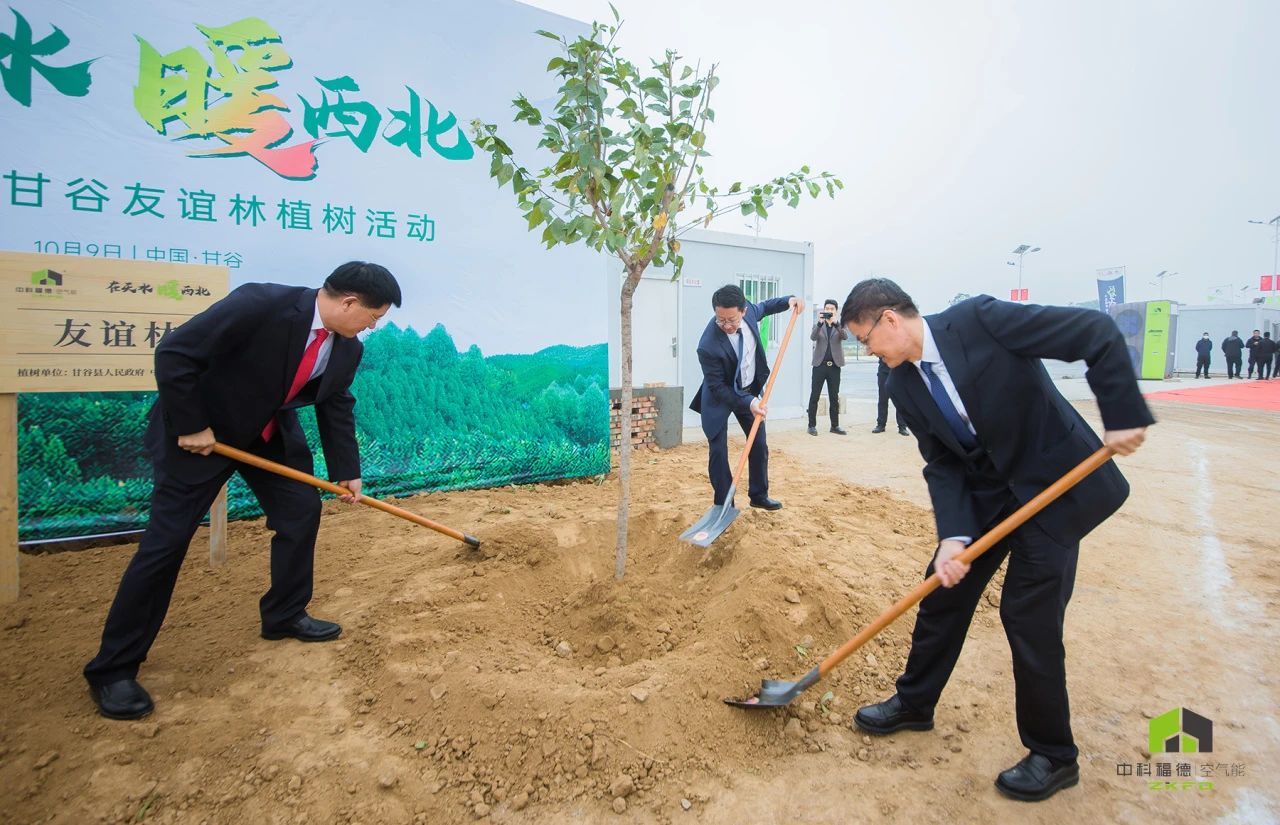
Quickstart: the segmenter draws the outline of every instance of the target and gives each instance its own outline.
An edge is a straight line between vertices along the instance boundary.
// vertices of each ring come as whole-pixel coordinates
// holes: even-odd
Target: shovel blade
[[[714,505],[693,525],[680,535],[681,540],[703,548],[710,546],[733,522],[741,512],[731,504],[726,503],[722,505]]]

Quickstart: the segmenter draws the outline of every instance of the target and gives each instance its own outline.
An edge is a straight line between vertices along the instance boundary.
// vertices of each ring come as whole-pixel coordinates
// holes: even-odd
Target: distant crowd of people
[[[1274,376],[1280,377],[1280,351],[1270,332],[1262,333],[1256,328],[1248,340],[1242,340],[1235,329],[1219,346],[1226,359],[1229,379],[1240,379],[1245,350],[1248,350],[1247,365],[1247,379],[1254,379],[1255,368],[1259,380],[1268,380]],[[1207,330],[1196,344],[1197,359],[1195,378],[1208,378],[1213,346],[1210,334]]]

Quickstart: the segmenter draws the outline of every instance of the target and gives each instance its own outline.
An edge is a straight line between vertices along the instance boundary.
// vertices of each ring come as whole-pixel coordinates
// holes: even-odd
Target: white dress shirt
[[[757,347],[754,337],[745,322],[733,336],[726,335],[734,352],[738,352],[738,342],[741,341],[741,354],[738,369],[738,375],[741,389],[749,392],[755,373],[755,355]]]
[[[923,342],[921,359],[911,361],[921,376],[927,390],[931,391],[930,379],[920,366],[921,362],[928,362],[933,365],[932,370],[941,382],[946,392],[968,429],[976,436],[976,431],[969,419],[967,412],[943,360],[927,320],[922,319],[923,325]],[[957,540],[969,545],[973,539],[969,536],[951,536],[943,540]]]
[[[922,318],[923,326],[923,340],[922,355],[920,359],[912,361],[923,381],[927,390],[931,390],[931,384],[930,380],[921,367],[921,362],[930,362],[933,366],[932,371],[939,378],[946,392],[969,431],[976,436],[976,431],[970,421],[968,414],[939,351],[928,322]]]

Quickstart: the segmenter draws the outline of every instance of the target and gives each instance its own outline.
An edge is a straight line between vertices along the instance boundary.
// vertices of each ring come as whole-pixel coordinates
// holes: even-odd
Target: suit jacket
[[[156,466],[191,484],[210,479],[231,462],[220,455],[200,456],[177,447],[177,437],[211,428],[220,442],[246,450],[277,412],[278,428],[289,465],[309,467],[312,459],[295,412],[296,408],[314,404],[329,477],[334,481],[360,478],[360,463],[354,428],[354,398],[348,390],[363,353],[360,341],[332,333],[333,345],[325,371],[305,385],[288,405],[283,404],[302,359],[315,311],[316,289],[253,282],[242,286],[166,335],[156,349],[155,368],[159,396],[152,408],[144,443]]]
[[[845,366],[845,359],[843,349],[840,342],[848,338],[848,333],[844,327],[838,323],[833,328],[819,320],[811,333],[811,340],[815,342],[811,356],[811,366],[819,366],[826,360],[832,360],[834,366],[839,367]],[[818,354],[823,351],[827,351],[825,356],[820,362]]]
[[[1210,356],[1213,348],[1212,343],[1209,339],[1202,338],[1196,341],[1195,348],[1196,352],[1201,356],[1208,357]]]
[[[1040,359],[1083,360],[1089,365],[1086,375],[1107,430],[1147,426],[1155,422],[1138,389],[1123,337],[1111,317],[1094,310],[1014,304],[981,295],[925,318],[976,432],[979,447],[966,451],[954,436],[915,365],[907,361],[892,370],[888,384],[892,399],[918,441],[940,538],[959,535],[978,537],[997,522],[1014,498],[1018,504],[1027,502],[1101,446],[1100,439],[1055,388]],[[1074,544],[1118,509],[1127,497],[1129,486],[1115,464],[1109,461],[1034,517],[1038,526],[1060,543]]]
[[[1252,337],[1246,341],[1244,345],[1249,351],[1249,362],[1255,362],[1259,356],[1258,348],[1264,339],[1260,335],[1257,337]]]
[[[1227,359],[1238,359],[1242,357],[1242,353],[1244,346],[1244,342],[1237,336],[1229,336],[1222,341],[1221,348]]]
[[[734,346],[711,318],[702,334],[697,351],[704,378],[690,405],[690,409],[701,414],[704,432],[711,437],[726,428],[729,414],[733,412],[750,416],[751,401],[762,392],[770,371],[764,346],[760,339],[759,322],[761,318],[788,310],[791,295],[767,300],[759,304],[747,303],[742,332],[752,335],[756,343],[754,380],[751,387],[741,390],[737,387],[738,356]]]

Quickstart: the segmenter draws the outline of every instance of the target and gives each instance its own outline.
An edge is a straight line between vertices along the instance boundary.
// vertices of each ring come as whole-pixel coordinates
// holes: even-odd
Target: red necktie
[[[321,347],[330,332],[325,328],[315,329],[315,337],[304,353],[284,403],[288,404],[301,390],[310,379],[313,370]],[[274,415],[263,429],[261,434],[264,442],[269,442],[276,430],[276,419]]]

